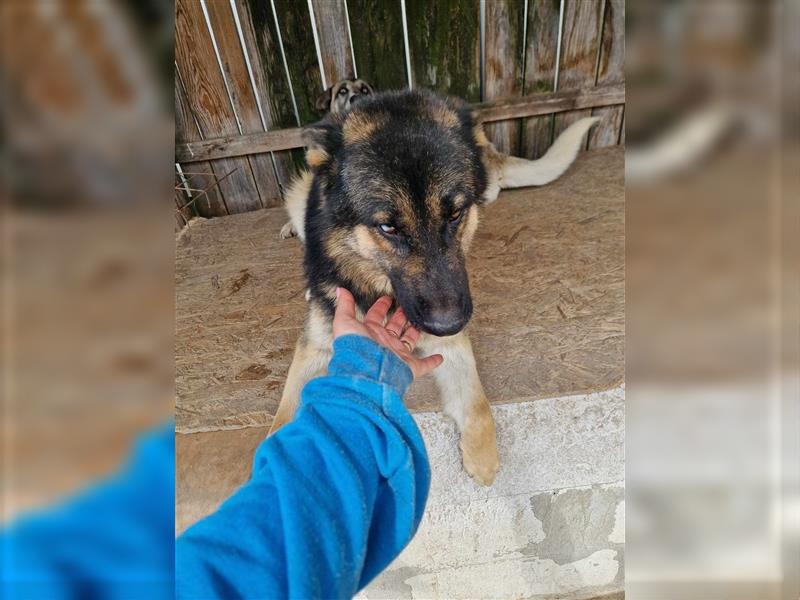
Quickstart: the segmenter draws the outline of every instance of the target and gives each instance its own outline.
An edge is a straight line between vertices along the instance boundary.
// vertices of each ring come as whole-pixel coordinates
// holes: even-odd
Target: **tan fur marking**
[[[329,256],[335,261],[343,276],[353,282],[358,289],[352,291],[372,295],[376,293],[387,294],[392,294],[392,286],[389,279],[379,265],[380,256],[379,245],[387,242],[369,233],[366,226],[361,225],[352,230],[343,230],[332,233],[325,241],[325,249]]]
[[[490,144],[490,143],[483,129],[482,125],[476,125],[473,129],[473,136],[476,144],[480,147],[484,147]]]
[[[434,120],[447,128],[454,128],[458,127],[460,123],[457,114],[445,106],[437,105],[432,110],[432,116]]]
[[[470,340],[466,332],[463,331],[453,336],[437,337],[422,333],[417,348],[417,353],[422,356],[437,353],[444,355],[444,363],[432,373],[440,390],[444,412],[454,420],[461,434],[460,446],[465,469],[480,485],[491,485],[499,466],[499,460],[494,422],[476,367]]]
[[[330,318],[316,304],[312,303],[309,310],[309,315],[304,334],[298,340],[292,362],[290,366],[280,403],[270,428],[269,435],[284,425],[291,421],[298,405],[302,389],[309,380],[325,373],[331,354],[332,332]]]
[[[479,212],[477,206],[474,205],[469,208],[464,220],[463,231],[461,241],[463,250],[466,253],[470,246],[479,223]]]
[[[285,204],[285,208],[289,216],[292,226],[300,239],[305,241],[305,216],[308,198],[313,182],[313,177],[310,172],[306,171],[293,180],[286,195]]]
[[[313,168],[318,168],[325,164],[330,158],[327,152],[319,148],[310,148],[306,153],[306,161],[309,166]]]
[[[368,140],[380,125],[380,123],[366,117],[365,115],[357,113],[351,113],[345,121],[343,127],[343,137],[345,145],[354,144]]]

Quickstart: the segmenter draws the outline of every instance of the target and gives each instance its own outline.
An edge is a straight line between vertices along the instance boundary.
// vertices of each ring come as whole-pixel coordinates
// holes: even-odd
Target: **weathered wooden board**
[[[625,0],[606,0],[603,21],[603,30],[596,84],[601,85],[624,83],[625,44]],[[623,115],[623,106],[606,108],[599,108],[592,111],[593,116],[599,116],[601,120],[590,133],[588,143],[589,148],[619,144]]]
[[[194,209],[198,215],[208,217],[228,214],[221,191],[214,183],[215,181],[210,163],[206,161],[190,163],[184,171],[190,172],[184,174],[188,181],[191,188],[207,191],[203,194],[192,192],[198,194],[194,205]],[[188,104],[179,74],[176,71],[174,80],[175,98],[175,131],[176,143],[187,143],[201,140],[201,135],[194,117]]]
[[[221,135],[238,135],[238,130],[235,117],[226,90],[222,75],[218,67],[213,47],[200,4],[194,0],[176,0],[176,35],[175,58],[186,93],[186,98],[204,137],[217,137]],[[259,208],[261,203],[250,165],[246,158],[229,158],[212,162],[212,168],[219,180],[229,213],[243,212]]]
[[[434,3],[427,0],[406,0],[406,8],[413,86],[430,88],[448,94],[460,97],[470,102],[480,102],[480,9],[478,0],[438,0]]]
[[[613,105],[623,103],[625,98],[624,85],[596,87],[586,91],[577,90],[547,94],[539,94],[472,105],[482,122],[500,121],[533,115],[549,114],[554,112]],[[230,136],[197,142],[180,144],[176,147],[176,159],[183,162],[189,162],[214,158],[245,155],[273,150],[301,147],[304,143],[301,129],[279,130],[243,136]]]
[[[372,0],[348,0],[348,12],[350,20],[356,71],[359,77],[367,81],[378,91],[403,88],[408,85],[403,32],[402,14],[400,2],[376,2]]]
[[[326,84],[326,88],[345,78],[352,78],[354,74],[352,59],[352,52],[348,32],[348,24],[345,11],[344,0],[311,0],[317,31]]]
[[[219,53],[222,66],[230,93],[230,97],[242,134],[256,133],[264,131],[264,127],[239,36],[231,5],[227,2],[207,2],[206,6]],[[247,156],[250,164],[263,207],[282,206],[283,200],[271,157],[264,153]]]
[[[524,4],[515,0],[493,0],[486,4],[485,20],[487,24],[485,35],[484,101],[521,97],[523,85],[524,38]],[[508,120],[487,125],[485,129],[487,136],[499,151],[514,155],[519,154],[520,120]]]
[[[269,131],[301,125],[299,116],[295,113],[292,89],[283,60],[280,37],[276,25],[276,20],[270,3],[258,0],[237,0],[237,11],[240,20],[245,46],[252,68],[256,91],[259,96],[266,125]],[[303,153],[297,150],[289,151],[272,152],[279,183],[285,188],[299,169],[303,168],[305,163]]]
[[[522,94],[547,93],[554,91],[556,61],[557,55],[559,7],[560,3],[552,0],[529,0],[524,81]],[[554,115],[545,116],[524,119],[522,125],[520,155],[529,158],[540,158],[552,143]]]
[[[624,316],[624,157],[621,147],[593,150],[581,156],[566,175],[549,186],[504,192],[485,212],[468,260],[475,310],[470,329],[478,365],[489,399],[497,403],[605,389],[618,385],[623,378]],[[277,406],[295,342],[301,330],[306,310],[301,262],[303,249],[297,239],[282,241],[277,237],[286,215],[277,208],[192,223],[178,238],[176,265],[177,322],[176,337],[177,429],[184,432],[268,425]],[[407,400],[413,410],[438,410],[439,402],[429,377],[415,383]]]
[[[558,86],[558,90],[586,89],[595,85],[604,0],[565,0],[564,17]],[[580,119],[591,115],[591,110],[572,111],[554,116],[554,138],[571,124]]]
[[[311,20],[306,2],[298,0],[274,0],[274,4],[293,90],[302,126],[316,121],[323,115],[315,107],[315,102],[323,90],[322,81],[316,52]],[[264,0],[250,0],[253,7]]]

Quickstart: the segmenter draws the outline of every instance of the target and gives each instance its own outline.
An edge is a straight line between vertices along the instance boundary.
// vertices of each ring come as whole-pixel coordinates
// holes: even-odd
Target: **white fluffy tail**
[[[563,174],[575,159],[583,141],[584,136],[591,127],[600,120],[597,116],[582,119],[569,126],[556,140],[553,144],[541,158],[534,160],[529,160],[511,156],[507,156],[502,166],[502,175],[500,179],[500,188],[505,189],[532,186],[539,186],[552,182]]]

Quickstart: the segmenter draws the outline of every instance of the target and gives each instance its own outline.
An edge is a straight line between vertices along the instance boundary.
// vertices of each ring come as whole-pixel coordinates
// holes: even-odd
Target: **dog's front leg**
[[[478,375],[470,341],[466,333],[462,332],[454,336],[440,338],[424,335],[420,341],[420,349],[423,356],[439,352],[444,358],[444,363],[432,372],[440,390],[444,412],[454,420],[461,434],[460,446],[465,470],[481,485],[491,485],[499,467],[499,459],[496,442],[495,426],[491,411]]]
[[[290,366],[280,403],[269,431],[270,435],[287,423],[291,421],[298,406],[301,392],[306,383],[315,377],[322,375],[326,372],[331,353],[330,346],[324,347],[309,340],[308,332],[304,332],[297,343],[293,359]]]

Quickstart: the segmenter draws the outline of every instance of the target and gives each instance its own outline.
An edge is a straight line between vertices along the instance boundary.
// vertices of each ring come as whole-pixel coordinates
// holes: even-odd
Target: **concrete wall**
[[[360,594],[359,598],[517,598],[548,597],[585,598],[621,590],[624,582],[624,387],[604,392],[494,406],[502,465],[493,487],[477,487],[462,469],[454,424],[438,413],[422,413],[415,415],[426,442],[433,471],[432,486],[425,517],[415,538],[393,564]]]

